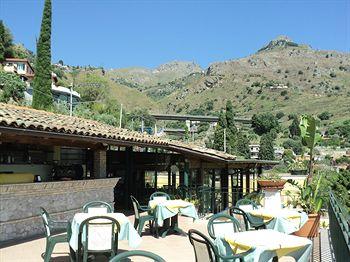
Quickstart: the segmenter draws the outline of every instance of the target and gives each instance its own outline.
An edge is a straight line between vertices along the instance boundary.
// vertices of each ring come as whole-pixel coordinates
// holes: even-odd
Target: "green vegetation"
[[[34,88],[33,91],[33,98],[32,107],[39,109],[48,109],[52,108],[53,104],[53,99],[51,89],[51,21],[52,17],[51,8],[51,0],[45,0],[40,35],[37,45],[37,56],[35,66],[36,71],[33,83]]]
[[[261,135],[268,133],[272,131],[278,132],[280,130],[280,126],[278,121],[276,117],[273,114],[269,113],[262,113],[264,114],[259,114],[253,115],[252,120],[252,125],[253,129],[256,134]]]
[[[2,20],[0,20],[0,63],[4,61],[6,59],[4,58],[13,57],[13,42],[12,36],[10,31],[4,24]]]
[[[264,133],[261,137],[260,142],[259,159],[266,160],[273,160],[275,159],[274,148],[274,138],[270,131],[269,133]]]
[[[318,133],[317,129],[318,129],[316,120],[313,116],[307,115],[302,115],[301,118],[300,125],[300,129],[302,141],[303,145],[307,147],[309,150],[309,154],[310,158],[309,163],[309,176],[308,180],[311,180],[313,175],[313,170],[314,152],[314,148],[319,141],[321,140],[321,135]]]
[[[247,135],[241,131],[240,130],[237,134],[236,141],[237,139],[236,146],[236,151],[238,156],[242,156],[243,158],[248,159],[251,157],[251,154],[249,146],[249,141]]]
[[[11,99],[16,102],[18,102],[22,99],[24,98],[24,92],[26,88],[25,84],[20,78],[17,74],[0,71],[0,102],[4,102],[6,103],[10,101]]]

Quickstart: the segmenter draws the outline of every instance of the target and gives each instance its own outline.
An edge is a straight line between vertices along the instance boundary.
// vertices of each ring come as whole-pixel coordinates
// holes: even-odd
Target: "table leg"
[[[162,234],[163,239],[167,234],[168,234],[172,232],[176,232],[181,234],[182,235],[188,235],[185,232],[178,227],[178,214],[174,215],[176,216],[171,217],[171,224],[169,228],[165,231]]]

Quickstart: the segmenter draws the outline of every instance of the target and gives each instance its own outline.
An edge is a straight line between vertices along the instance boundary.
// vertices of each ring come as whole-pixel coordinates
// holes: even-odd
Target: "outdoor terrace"
[[[195,259],[193,248],[190,243],[187,236],[177,235],[172,234],[162,238],[156,239],[147,229],[142,238],[142,244],[136,249],[151,251],[163,257],[166,261],[173,262],[179,261],[186,262],[193,262]],[[14,243],[0,249],[0,261],[9,261],[18,262],[23,261],[30,262],[43,261],[41,257],[45,249],[45,237],[38,238]],[[331,253],[328,238],[328,230],[321,230],[321,242],[318,238],[314,241],[313,256],[311,261],[334,261],[334,258]],[[183,230],[187,232],[190,229],[196,229],[207,235],[207,224],[208,220],[204,218],[193,222],[192,219],[180,216],[179,218],[179,222]],[[69,262],[69,247],[67,242],[63,244],[57,244],[54,250],[51,261],[56,262]],[[125,250],[131,250],[126,241],[124,240],[118,243],[119,247],[118,252],[121,252]],[[284,262],[295,261],[290,257],[282,257],[279,261]],[[101,256],[95,261],[108,261],[105,257]],[[132,223],[134,219],[134,215],[127,216]],[[144,260],[135,258],[131,261],[144,261]]]

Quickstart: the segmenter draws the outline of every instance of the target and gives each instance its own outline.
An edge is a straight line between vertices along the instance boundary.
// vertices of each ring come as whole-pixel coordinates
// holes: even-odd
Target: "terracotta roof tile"
[[[219,158],[223,160],[231,160],[235,159],[235,156],[211,149],[204,148],[194,144],[164,139],[153,136],[108,125],[103,123],[88,119],[73,117],[35,109],[8,104],[0,103],[0,127],[11,127],[25,129],[45,131],[53,133],[72,134],[91,137],[101,137],[109,139],[127,141],[137,144],[138,143],[148,144],[150,146],[161,145],[167,149],[174,151],[202,154],[210,158],[211,157],[216,159]]]

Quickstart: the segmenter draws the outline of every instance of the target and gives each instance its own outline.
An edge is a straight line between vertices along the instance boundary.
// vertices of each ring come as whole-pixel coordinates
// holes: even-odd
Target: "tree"
[[[2,62],[6,59],[4,58],[13,57],[13,48],[12,50],[13,44],[13,39],[10,31],[4,24],[2,20],[0,20],[0,62]]]
[[[33,100],[32,107],[39,109],[48,109],[52,108],[53,104],[53,98],[51,90],[51,29],[52,15],[51,4],[51,0],[45,0],[40,35],[37,45],[37,56],[35,66],[36,71],[33,83],[34,88],[33,91]]]
[[[303,150],[302,144],[301,140],[288,139],[283,142],[283,147],[286,149],[292,149],[295,154],[300,155],[302,154]]]
[[[14,44],[12,48],[13,52],[13,56],[17,58],[28,59],[29,62],[31,63],[35,62],[35,56],[32,51],[29,50],[25,48],[23,44]]]
[[[222,111],[221,110],[218,122],[215,129],[214,135],[213,148],[217,150],[224,151],[224,129],[226,129],[227,125],[226,116],[224,112]]]
[[[252,125],[253,129],[256,134],[261,135],[268,133],[273,130],[275,130],[277,132],[279,131],[280,127],[279,123],[277,119],[273,114],[269,113],[264,113],[260,114],[257,114],[253,115],[252,120]]]
[[[296,137],[300,137],[300,132],[298,116],[297,115],[293,115],[292,120],[293,118],[291,125],[289,127],[290,136],[291,138]]]
[[[4,102],[6,103],[11,99],[12,99],[17,102],[24,98],[24,92],[26,88],[26,85],[20,78],[17,74],[0,71],[0,102]]]
[[[237,129],[234,122],[235,121],[234,116],[235,118],[235,115],[232,103],[229,99],[226,103],[226,110],[225,114],[227,126],[226,127],[226,132],[227,148],[227,152],[231,154],[233,154],[235,151],[236,143],[236,139]]]
[[[274,141],[270,134],[268,133],[266,133],[261,136],[260,143],[259,155],[259,159],[266,160],[273,160],[275,159],[274,150],[273,145],[274,147]]]
[[[237,153],[239,156],[243,156],[245,159],[249,159],[251,156],[251,154],[249,146],[249,142],[248,138],[246,134],[242,132],[238,132],[236,138],[236,149]]]

